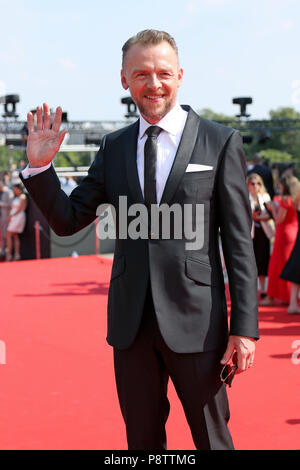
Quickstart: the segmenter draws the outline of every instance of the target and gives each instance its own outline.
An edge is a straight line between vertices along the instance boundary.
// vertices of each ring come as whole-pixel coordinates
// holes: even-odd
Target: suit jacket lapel
[[[167,203],[171,200],[176,190],[179,183],[185,172],[193,152],[198,134],[199,123],[200,121],[199,116],[189,107],[182,107],[188,110],[188,115],[180,143],[168,178],[163,193],[160,204]]]
[[[124,136],[124,144],[126,160],[127,179],[132,196],[135,203],[144,203],[144,201],[139,179],[137,168],[137,160],[136,162],[137,154],[137,142],[139,127],[139,120],[132,125],[128,128],[128,132]]]

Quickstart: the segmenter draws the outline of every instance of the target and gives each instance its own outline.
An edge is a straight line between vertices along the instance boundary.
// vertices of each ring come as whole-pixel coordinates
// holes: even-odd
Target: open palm
[[[59,106],[56,110],[55,116],[51,127],[50,107],[45,102],[44,107],[44,120],[42,113],[42,108],[38,106],[36,111],[37,117],[37,129],[35,132],[33,114],[29,112],[27,118],[28,126],[27,155],[29,163],[31,167],[39,167],[44,166],[51,162],[58,151],[67,132],[66,130],[59,132],[62,115],[62,110]]]

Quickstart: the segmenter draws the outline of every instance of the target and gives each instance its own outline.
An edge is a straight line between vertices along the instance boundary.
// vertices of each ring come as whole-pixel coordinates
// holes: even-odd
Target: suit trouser
[[[170,407],[167,395],[167,387],[170,376],[183,407],[192,435],[196,450],[210,450],[233,449],[232,439],[227,426],[229,418],[229,408],[225,386],[221,382],[219,377],[221,368],[220,361],[223,351],[214,351],[182,354],[173,352],[164,342],[157,323],[150,289],[148,289],[141,325],[137,336],[134,342],[128,349],[122,350],[114,349],[114,360],[116,381],[119,400],[122,413],[126,426],[128,450],[161,450],[166,449],[166,437],[165,426],[169,413]]]

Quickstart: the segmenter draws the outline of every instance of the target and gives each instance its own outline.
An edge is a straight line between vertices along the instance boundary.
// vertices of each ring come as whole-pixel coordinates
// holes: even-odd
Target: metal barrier
[[[97,217],[94,222],[91,226],[89,230],[80,239],[73,243],[67,245],[65,244],[61,244],[50,239],[50,238],[38,221],[35,221],[34,227],[35,229],[35,239],[36,255],[36,259],[40,259],[40,234],[41,234],[52,243],[57,246],[65,248],[73,247],[81,243],[91,232],[93,229],[95,232],[95,254],[99,256],[100,245],[100,241],[97,235],[97,225],[99,221],[99,217]]]

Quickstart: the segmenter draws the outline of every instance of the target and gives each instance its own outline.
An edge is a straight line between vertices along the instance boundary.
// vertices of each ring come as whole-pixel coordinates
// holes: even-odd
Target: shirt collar
[[[180,105],[177,103],[160,121],[155,124],[160,127],[165,131],[173,135],[175,135],[182,131],[186,120],[187,112],[182,109]],[[140,116],[139,135],[139,139],[142,139],[144,135],[146,130],[152,125],[146,121],[142,116]]]

